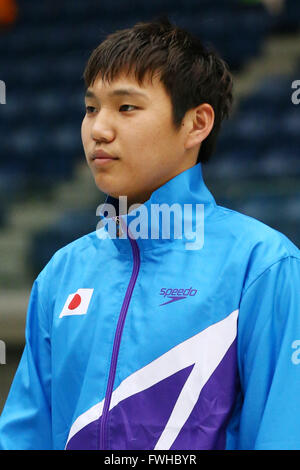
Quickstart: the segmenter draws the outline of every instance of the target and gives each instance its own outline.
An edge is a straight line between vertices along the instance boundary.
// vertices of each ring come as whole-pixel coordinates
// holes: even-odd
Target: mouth
[[[107,153],[102,150],[96,150],[91,156],[91,158],[92,162],[98,166],[99,165],[101,166],[105,164],[110,163],[119,159],[119,158]]]

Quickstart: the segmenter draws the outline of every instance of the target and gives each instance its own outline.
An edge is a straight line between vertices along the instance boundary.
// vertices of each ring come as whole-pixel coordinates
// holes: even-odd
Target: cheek
[[[82,122],[81,129],[81,137],[82,143],[84,148],[86,148],[88,141],[88,128],[87,123],[85,117]]]
[[[141,120],[137,125],[133,126],[131,131],[132,137],[132,141],[137,148],[141,151],[148,153],[162,146],[164,142],[168,139],[170,130],[168,120],[161,116],[155,116],[157,117],[145,120]]]

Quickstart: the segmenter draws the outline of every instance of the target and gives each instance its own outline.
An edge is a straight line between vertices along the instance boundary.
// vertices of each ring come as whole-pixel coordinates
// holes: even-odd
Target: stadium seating
[[[80,137],[80,127],[84,109],[82,72],[89,53],[107,33],[133,24],[138,21],[150,19],[165,11],[178,25],[188,29],[221,53],[234,72],[241,71],[251,58],[259,57],[265,40],[271,32],[299,31],[300,3],[288,0],[281,17],[273,17],[259,4],[249,6],[238,0],[158,0],[149,2],[137,0],[113,0],[109,2],[92,0],[63,0],[59,2],[28,0],[18,0],[19,16],[15,27],[2,33],[0,43],[0,77],[7,85],[7,104],[0,107],[0,138],[1,144],[0,167],[0,223],[5,224],[5,212],[1,207],[24,193],[29,187],[37,185],[51,188],[58,182],[72,179],[76,164],[84,157]],[[273,77],[262,82],[252,94],[243,99],[231,121],[224,125],[219,141],[216,155],[207,171],[208,175],[216,179],[225,177],[238,179],[300,176],[299,151],[299,111],[291,102],[291,82],[296,77]],[[33,241],[31,253],[35,260],[35,274],[55,249],[95,227],[95,216],[79,214],[71,217],[68,224],[61,228],[60,223],[44,233],[37,234]],[[242,200],[236,202],[264,218],[269,212],[269,206],[273,200],[259,204],[259,200],[244,205]],[[286,220],[292,234],[297,232],[295,221]],[[291,202],[286,201],[286,209]]]
[[[147,2],[115,0],[108,2],[98,2],[94,0],[79,0],[75,2],[63,0],[57,4],[48,0],[37,2],[33,0],[19,0],[19,14],[16,27],[2,34],[0,44],[0,56],[1,78],[9,87],[7,104],[0,109],[0,118],[4,123],[0,131],[0,137],[5,149],[16,152],[15,162],[26,179],[32,166],[30,162],[30,154],[33,161],[40,161],[39,153],[41,148],[39,139],[51,141],[51,160],[60,161],[62,155],[72,151],[68,138],[60,140],[55,150],[56,123],[64,123],[73,134],[73,160],[74,166],[82,150],[77,138],[83,107],[82,93],[83,89],[82,73],[88,54],[108,32],[143,19],[150,18],[165,10],[174,21],[198,35],[207,43],[212,44],[227,60],[233,69],[238,69],[251,57],[259,53],[261,44],[270,27],[271,20],[261,6],[244,8],[237,0],[229,0],[225,3],[220,0],[203,0]],[[58,163],[56,181],[66,178],[65,166]],[[8,168],[9,155],[3,151],[0,160],[0,168]],[[63,140],[67,147],[67,152],[62,148]],[[46,177],[45,184],[51,183]]]
[[[279,17],[275,19],[274,29],[278,32],[288,33],[290,34],[294,32],[299,31],[300,23],[300,3],[296,0],[285,0],[283,12]]]

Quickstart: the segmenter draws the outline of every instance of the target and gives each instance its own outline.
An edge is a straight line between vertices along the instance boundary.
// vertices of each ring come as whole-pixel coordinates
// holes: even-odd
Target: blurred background
[[[295,0],[62,0],[55,2],[49,0],[0,0],[0,78],[5,84],[6,104],[0,104],[0,339],[6,343],[6,364],[0,365],[0,413],[4,403],[24,345],[24,329],[28,301],[33,281],[57,249],[83,235],[95,230],[97,222],[96,208],[105,198],[99,191],[86,165],[80,138],[80,127],[84,112],[84,89],[82,75],[85,64],[91,52],[107,34],[117,29],[132,26],[138,21],[149,20],[161,13],[168,13],[170,20],[198,35],[207,44],[212,44],[230,66],[235,78],[235,106],[232,118],[223,127],[215,156],[203,169],[204,178],[217,203],[254,217],[286,234],[296,245],[300,246],[300,129],[300,91],[297,96],[291,84],[300,79],[300,2]]]

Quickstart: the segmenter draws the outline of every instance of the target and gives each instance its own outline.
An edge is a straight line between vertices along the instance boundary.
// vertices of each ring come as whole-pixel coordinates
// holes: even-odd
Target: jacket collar
[[[107,196],[105,202],[101,207],[100,214],[105,225],[104,229],[107,233],[101,232],[100,238],[108,238],[112,238],[118,249],[128,251],[129,245],[129,237],[136,239],[140,249],[145,250],[152,249],[170,243],[190,243],[194,236],[195,242],[197,229],[205,230],[202,226],[207,218],[216,205],[214,198],[204,183],[201,162],[194,166],[176,176],[154,191],[149,199],[138,209],[127,214],[122,209],[122,202],[117,198]],[[116,223],[122,228],[118,238],[113,231],[116,227]],[[157,216],[159,208],[164,211],[165,218]],[[170,212],[171,217],[167,219]],[[196,242],[195,247],[189,249],[196,249]]]

